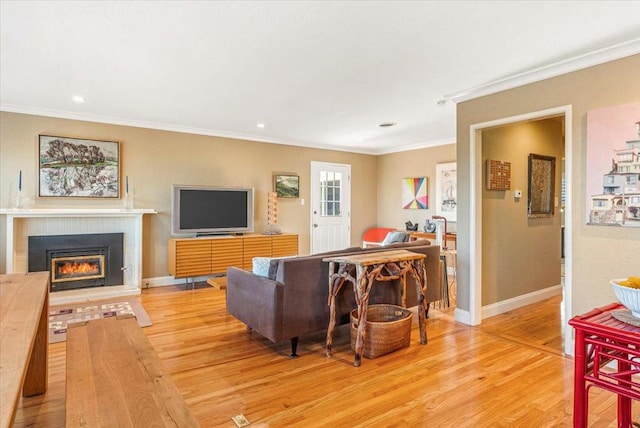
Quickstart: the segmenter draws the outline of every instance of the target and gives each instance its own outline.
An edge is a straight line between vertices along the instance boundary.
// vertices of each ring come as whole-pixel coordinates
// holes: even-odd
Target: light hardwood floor
[[[452,311],[432,310],[427,321],[428,345],[420,345],[415,320],[410,347],[372,360],[364,359],[361,368],[352,367],[353,355],[350,349],[348,326],[337,327],[334,339],[334,356],[328,359],[323,351],[324,333],[300,338],[298,359],[288,359],[289,343],[271,344],[226,313],[225,291],[210,287],[193,290],[173,286],[144,290],[141,299],[154,324],[143,329],[202,427],[234,427],[231,416],[243,413],[254,427],[538,427],[568,427],[572,425],[572,387],[573,359],[562,354],[558,345],[561,341],[557,307],[559,300],[553,299],[484,321],[482,327],[471,327],[452,321]],[[24,399],[16,417],[16,427],[64,427],[65,343],[50,344],[50,388],[44,396]],[[592,387],[590,407],[590,427],[616,427],[616,402],[613,394]],[[638,403],[634,403],[634,415],[639,414]]]

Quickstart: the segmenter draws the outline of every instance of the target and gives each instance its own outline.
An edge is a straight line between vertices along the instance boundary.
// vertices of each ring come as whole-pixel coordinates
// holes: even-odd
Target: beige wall
[[[406,221],[418,222],[421,232],[426,219],[435,214],[435,189],[436,163],[456,162],[456,144],[447,145],[383,155],[379,157],[378,166],[378,190],[377,194],[378,204],[378,227],[394,227],[404,231]],[[403,178],[418,177],[424,177],[428,177],[429,185],[428,196],[429,208],[425,210],[410,210],[402,208],[401,185]],[[456,231],[455,223],[449,223],[449,230]]]
[[[616,300],[608,283],[609,279],[639,273],[640,228],[604,227],[586,225],[585,215],[586,189],[586,115],[592,109],[640,101],[640,80],[637,75],[640,68],[640,54],[629,57],[458,104],[457,108],[458,212],[458,307],[469,311],[470,301],[470,245],[469,236],[471,223],[469,186],[470,130],[471,125],[566,105],[572,105],[572,122],[565,124],[573,133],[572,149],[570,154],[574,169],[567,178],[573,186],[572,205],[572,218],[573,230],[567,231],[572,237],[572,267],[571,272],[573,283],[572,316]],[[508,245],[510,237],[506,235],[499,238],[503,245]]]
[[[39,134],[44,134],[113,140],[121,142],[122,176],[128,175],[137,208],[154,208],[160,212],[156,215],[145,216],[145,234],[143,254],[143,277],[148,278],[167,276],[167,240],[171,235],[171,222],[170,189],[172,184],[201,184],[227,186],[247,186],[256,188],[255,202],[256,232],[266,231],[266,195],[272,188],[272,173],[277,172],[295,173],[300,176],[300,196],[306,203],[302,206],[299,199],[281,199],[279,205],[279,226],[284,232],[299,233],[300,254],[309,254],[310,161],[316,161],[351,164],[352,180],[352,244],[359,244],[363,230],[376,222],[377,160],[376,156],[221,138],[115,125],[2,112],[0,116],[0,206],[6,208],[12,206],[19,169],[23,171],[23,189],[27,196],[33,199],[36,207],[121,207],[121,201],[107,200],[37,199],[37,140]],[[0,272],[5,272],[5,227],[3,218],[0,243]]]
[[[524,122],[482,131],[482,149],[483,177],[486,177],[486,159],[511,162],[511,189],[505,191],[487,190],[483,181],[482,204],[482,305],[485,306],[561,284],[561,215],[559,206],[551,218],[528,218],[528,155],[532,153],[556,157],[555,195],[559,200],[561,184],[561,167],[564,150],[562,123],[557,120],[547,119],[538,121]],[[522,198],[514,199],[514,190],[522,190]]]

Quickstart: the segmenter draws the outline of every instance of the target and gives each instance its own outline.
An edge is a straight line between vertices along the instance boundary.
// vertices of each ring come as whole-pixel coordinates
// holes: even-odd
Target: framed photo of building
[[[89,139],[64,137],[47,135],[39,135],[38,166],[39,181],[38,190],[38,197],[119,198],[120,190],[120,142]]]
[[[586,207],[586,223],[592,225],[599,225],[633,227],[640,227],[640,102],[590,110],[587,114]]]

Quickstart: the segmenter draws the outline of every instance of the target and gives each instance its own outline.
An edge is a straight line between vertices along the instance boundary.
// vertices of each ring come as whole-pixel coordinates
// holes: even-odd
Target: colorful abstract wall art
[[[428,209],[428,177],[420,177],[418,178],[404,178],[402,181],[402,205],[403,209]]]

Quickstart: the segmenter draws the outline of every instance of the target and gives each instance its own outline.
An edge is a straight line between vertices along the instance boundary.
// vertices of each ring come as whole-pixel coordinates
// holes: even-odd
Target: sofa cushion
[[[382,242],[382,246],[386,246],[395,243],[399,243],[408,241],[409,237],[408,233],[407,232],[399,231],[392,231],[394,232],[389,232]]]

